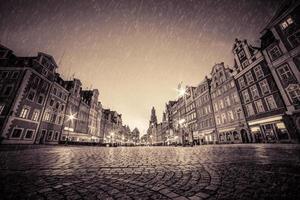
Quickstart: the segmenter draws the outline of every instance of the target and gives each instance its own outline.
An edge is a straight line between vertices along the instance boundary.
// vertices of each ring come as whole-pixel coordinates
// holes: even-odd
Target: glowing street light
[[[76,120],[76,117],[75,117],[77,113],[73,113],[73,115],[70,111],[70,115],[66,115],[67,119],[66,122],[69,121],[69,127],[67,127],[68,132],[66,142],[67,145],[69,138],[70,130],[74,131],[73,127],[72,129],[71,126],[71,122],[73,125],[73,121]],[[66,130],[66,127],[65,128]]]

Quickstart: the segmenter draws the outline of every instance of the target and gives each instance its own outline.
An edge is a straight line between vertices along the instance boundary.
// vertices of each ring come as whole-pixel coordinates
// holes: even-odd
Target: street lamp
[[[184,127],[186,120],[183,118],[178,121],[179,126],[182,136],[182,144],[184,147],[185,143],[185,138],[186,140],[185,136],[186,138],[183,128]]]
[[[110,135],[111,139],[110,137],[111,147],[113,144],[113,142],[114,132],[111,132]]]
[[[73,122],[76,118],[75,115],[76,117],[76,113],[72,114],[70,111],[70,115],[66,115],[67,119],[66,122],[69,121],[69,125],[68,126],[70,127],[67,127],[68,132],[66,142],[65,144],[67,144],[69,139],[70,130],[71,128],[71,124],[73,124]],[[73,128],[72,130],[74,130]]]

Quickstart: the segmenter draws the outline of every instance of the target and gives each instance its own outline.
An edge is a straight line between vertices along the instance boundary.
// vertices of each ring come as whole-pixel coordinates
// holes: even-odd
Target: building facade
[[[238,93],[233,74],[233,70],[229,68],[224,66],[224,63],[219,63],[214,66],[211,73],[212,80],[211,83],[211,95],[214,112],[215,119],[217,132],[217,137],[213,138],[214,142],[225,143],[245,143],[250,141],[248,126],[245,119],[240,99]]]
[[[288,139],[294,141],[299,141],[300,135],[300,68],[300,1],[289,0],[291,1],[284,1],[274,16],[262,32],[261,39],[261,46],[263,54],[279,89],[280,93],[286,107],[285,115],[281,119],[285,123],[273,126],[274,132],[278,132],[278,129],[283,130],[279,134],[288,130]]]
[[[245,111],[246,119],[251,131],[251,140],[254,142],[273,142],[281,140],[290,140],[290,135],[289,135],[284,122],[285,114],[285,107],[280,93],[265,59],[259,48],[249,45],[246,40],[241,41],[236,39],[233,49],[233,52],[235,60],[237,73],[235,76],[236,82],[241,99],[244,111]]]
[[[206,77],[205,78],[197,87],[196,87],[194,95],[195,100],[195,104],[197,116],[197,129],[194,133],[194,140],[196,140],[196,144],[212,144],[217,134],[216,131],[215,119],[214,115],[212,102],[210,90],[210,84],[211,80]]]
[[[1,77],[0,82],[0,115],[1,143],[9,144],[14,143],[31,144],[35,143],[41,123],[41,117],[45,109],[45,105],[47,101],[51,87],[55,79],[55,73],[57,66],[52,56],[40,52],[36,57],[18,57],[14,55],[12,51],[1,45],[0,74]]]

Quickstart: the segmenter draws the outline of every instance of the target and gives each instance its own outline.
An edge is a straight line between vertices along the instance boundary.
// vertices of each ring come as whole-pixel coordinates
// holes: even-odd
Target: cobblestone
[[[0,184],[1,190],[0,195],[2,199],[123,199],[178,199],[186,200],[211,199],[300,199],[300,145],[262,144],[252,145],[226,145],[191,147],[121,147],[115,148],[95,147],[57,146],[36,146],[32,148],[24,148],[18,151],[14,148],[0,147]]]

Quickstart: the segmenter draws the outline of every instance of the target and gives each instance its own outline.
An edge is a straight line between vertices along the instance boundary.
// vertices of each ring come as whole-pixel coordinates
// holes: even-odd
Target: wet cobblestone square
[[[182,199],[189,199],[193,200],[202,199],[300,199],[300,145],[268,144],[255,145],[225,145],[190,147],[119,147],[115,148],[66,146],[36,146],[19,150],[1,147],[0,158],[0,175],[1,199]]]

